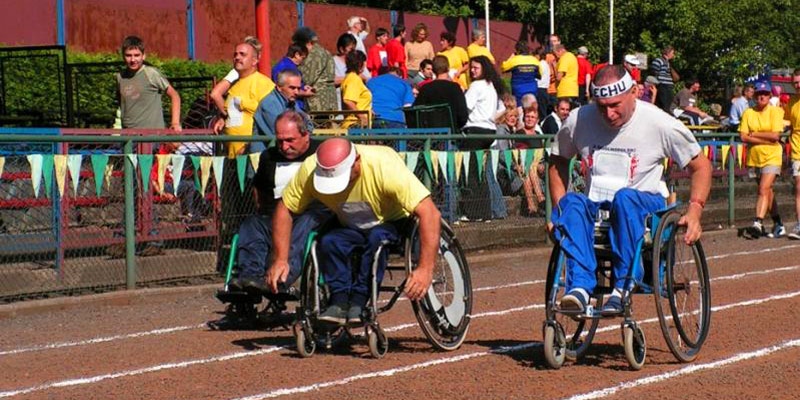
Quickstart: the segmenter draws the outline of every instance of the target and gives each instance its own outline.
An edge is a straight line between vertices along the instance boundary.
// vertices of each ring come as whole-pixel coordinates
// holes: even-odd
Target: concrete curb
[[[88,306],[117,306],[140,305],[161,302],[168,298],[190,295],[203,296],[213,296],[214,292],[220,288],[220,284],[204,284],[206,285],[179,287],[151,288],[119,291],[99,294],[73,297],[60,297],[51,299],[37,300],[0,305],[0,320],[59,311],[65,311]],[[531,248],[519,247],[511,251],[507,249],[501,250],[472,252],[468,253],[469,262],[475,264],[485,264],[490,261],[500,261],[512,258],[539,256],[549,256],[550,245],[538,245]],[[704,237],[715,237],[730,234],[735,235],[737,230],[733,228],[722,229],[704,232]]]

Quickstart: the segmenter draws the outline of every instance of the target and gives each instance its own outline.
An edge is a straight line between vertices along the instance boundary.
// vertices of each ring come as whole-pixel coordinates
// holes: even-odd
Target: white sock
[[[612,292],[611,296],[622,297],[622,293],[620,289],[616,288],[614,288]]]

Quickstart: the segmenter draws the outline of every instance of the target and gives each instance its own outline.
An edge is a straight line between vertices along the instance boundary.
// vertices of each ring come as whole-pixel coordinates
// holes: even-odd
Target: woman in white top
[[[465,95],[468,112],[468,120],[464,127],[464,131],[467,135],[472,134],[496,134],[496,127],[495,118],[498,112],[503,111],[505,107],[499,100],[505,92],[504,84],[491,61],[486,56],[479,56],[470,59],[470,74],[472,81]],[[467,150],[488,149],[494,139],[464,141],[466,142],[460,147]]]
[[[470,60],[470,74],[472,81],[465,95],[469,115],[463,131],[468,135],[475,134],[496,135],[496,127],[495,119],[498,112],[504,110],[505,106],[499,100],[506,91],[503,83],[492,62],[485,56],[477,56]],[[487,220],[506,217],[507,212],[500,188],[492,168],[493,162],[488,162],[486,168],[486,182],[481,182],[477,173],[470,174],[460,201],[461,213],[469,220]],[[460,150],[485,150],[490,148],[494,138],[474,140],[464,140],[460,145]],[[470,170],[478,171],[477,162],[481,162],[476,155],[470,158]]]

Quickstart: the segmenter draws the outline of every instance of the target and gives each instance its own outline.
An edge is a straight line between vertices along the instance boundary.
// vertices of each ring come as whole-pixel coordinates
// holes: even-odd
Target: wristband
[[[705,205],[705,201],[698,199],[691,199],[689,202],[689,204],[695,204],[699,205],[701,209],[704,209]]]

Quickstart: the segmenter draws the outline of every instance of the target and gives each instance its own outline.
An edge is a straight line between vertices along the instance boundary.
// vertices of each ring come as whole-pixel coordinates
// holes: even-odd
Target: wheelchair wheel
[[[472,295],[470,274],[465,256],[457,238],[447,223],[442,221],[438,256],[434,267],[432,283],[425,297],[419,301],[412,303],[417,320],[426,336],[434,347],[440,350],[451,351],[459,348],[465,339],[468,330],[472,308]],[[406,267],[408,272],[417,267],[419,251],[419,237],[418,226],[415,226],[405,248]]]
[[[301,357],[306,358],[311,357],[314,353],[316,349],[316,342],[313,337],[313,335],[308,335],[304,326],[304,322],[298,322],[294,325],[293,329],[295,337],[297,350]]]
[[[574,361],[581,357],[588,349],[591,344],[599,323],[599,319],[583,319],[577,320],[567,315],[555,312],[559,300],[565,293],[566,271],[566,256],[560,251],[560,247],[557,243],[552,250],[548,268],[545,291],[546,321],[552,321],[559,325],[565,338],[565,356],[567,360]]]
[[[690,362],[696,358],[709,332],[711,315],[710,304],[711,299],[708,269],[704,252],[699,241],[688,247],[682,240],[686,228],[678,226],[680,214],[672,211],[663,217],[654,237],[652,270],[654,294],[661,329],[666,342],[673,355],[681,362]]]
[[[567,351],[566,340],[562,327],[557,323],[553,324],[549,323],[545,323],[543,335],[543,342],[544,356],[547,363],[552,369],[559,369],[563,364],[565,360]]]
[[[370,352],[373,357],[379,359],[384,357],[388,351],[389,346],[387,337],[381,329],[372,325],[366,325],[365,329]]]
[[[634,370],[640,370],[643,366],[645,362],[647,346],[645,336],[643,331],[639,325],[635,323],[624,323],[622,328],[623,330],[623,342],[626,358],[630,366]]]

